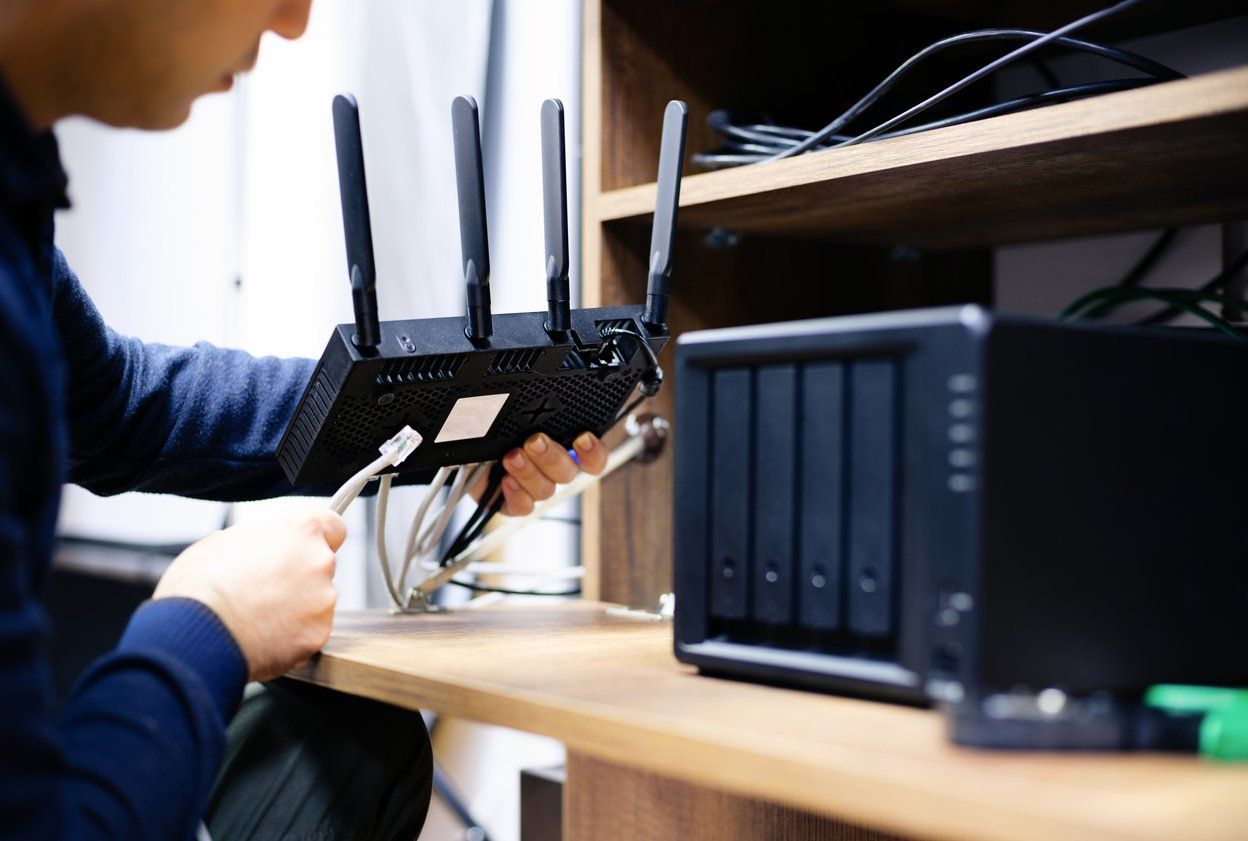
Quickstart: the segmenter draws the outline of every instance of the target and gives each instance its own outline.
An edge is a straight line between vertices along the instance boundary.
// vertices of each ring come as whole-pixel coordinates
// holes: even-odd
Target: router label
[[[510,396],[510,392],[461,398],[454,405],[447,419],[435,439],[435,443],[440,443],[478,438],[485,436]]]

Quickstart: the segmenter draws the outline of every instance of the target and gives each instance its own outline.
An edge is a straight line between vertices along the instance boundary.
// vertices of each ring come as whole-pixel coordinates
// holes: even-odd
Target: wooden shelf
[[[757,233],[930,247],[970,247],[1206,222],[1248,215],[1248,66],[1150,87],[853,147],[810,154],[785,161],[687,176],[682,185],[680,224],[695,229],[718,227]],[[654,185],[603,191],[589,209],[600,223],[647,220],[654,207]]]
[[[1248,218],[1248,66],[1185,80],[770,164],[687,176],[683,186],[670,324],[673,338],[688,330],[913,307],[993,302],[993,245]],[[1089,0],[900,0],[856,5],[741,0],[587,0],[584,5],[582,299],[585,305],[635,305],[644,299],[651,215],[663,103],[674,97],[690,105],[688,151],[710,149],[717,143],[706,122],[713,109],[728,107],[741,114],[767,114],[792,125],[815,125],[851,102],[915,51],[954,31],[1023,23],[1044,28],[1099,8]],[[621,471],[584,496],[582,543],[587,596],[651,607],[671,587],[674,477],[670,449],[654,463]],[[1195,4],[1142,4],[1095,34],[1107,39],[1173,31],[1242,13],[1242,1],[1214,0]],[[668,379],[648,410],[672,419],[678,381],[668,348],[662,360]],[[982,65],[984,54],[972,51],[943,58],[939,72],[951,78]],[[931,76],[917,73],[894,92],[899,101],[917,101],[930,92]],[[714,227],[747,233],[729,248],[703,233]]]
[[[1014,841],[1124,839],[1219,841],[1241,838],[1248,821],[1248,766],[1217,765],[1173,754],[1053,754],[975,751],[948,744],[940,714],[930,711],[704,677],[673,660],[671,626],[664,622],[608,615],[602,603],[572,601],[538,606],[496,607],[436,615],[340,614],[324,654],[294,677],[412,709],[425,709],[554,737],[577,754],[738,794],[787,804],[815,813],[912,837]]]

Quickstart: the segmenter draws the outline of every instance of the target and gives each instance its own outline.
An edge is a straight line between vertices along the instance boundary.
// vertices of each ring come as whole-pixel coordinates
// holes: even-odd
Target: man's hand
[[[214,611],[234,637],[247,662],[250,681],[272,679],[309,660],[328,640],[337,593],[332,583],[336,552],[346,538],[346,527],[339,516],[325,509],[307,509],[284,514],[270,519],[242,524],[211,534],[188,548],[171,564],[157,586],[153,598],[186,597],[200,601]]]
[[[547,499],[554,494],[555,485],[569,483],[581,469],[593,475],[599,475],[606,466],[608,451],[606,445],[592,433],[585,432],[575,440],[573,445],[579,461],[579,466],[562,447],[542,432],[531,436],[522,447],[511,451],[502,461],[506,474],[502,482],[502,490],[506,500],[502,513],[510,516],[523,516],[533,511],[535,502]],[[472,496],[479,500],[486,487],[488,476],[483,476],[472,490]]]

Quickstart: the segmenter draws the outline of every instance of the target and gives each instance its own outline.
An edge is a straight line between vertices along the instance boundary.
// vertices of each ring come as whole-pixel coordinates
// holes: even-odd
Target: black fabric
[[[204,820],[214,841],[250,841],[254,839],[290,839],[294,841],[414,841],[420,834],[430,803],[433,773],[432,750],[425,725],[419,713],[301,683],[285,680],[250,687],[230,727],[224,762]]]

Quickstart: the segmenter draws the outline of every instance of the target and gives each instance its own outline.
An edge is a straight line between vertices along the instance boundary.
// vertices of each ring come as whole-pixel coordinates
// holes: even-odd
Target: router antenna
[[[375,287],[376,275],[366,183],[358,105],[353,96],[346,94],[335,97],[332,105],[341,201],[356,328],[353,343],[362,350],[371,351],[380,344],[381,336]]]
[[[657,180],[656,203],[653,221],[646,308],[642,318],[644,323],[652,327],[666,328],[670,277],[672,269],[675,230],[684,153],[688,109],[684,102],[672,100],[665,110]]]
[[[570,296],[565,132],[564,127],[564,107],[558,99],[548,99],[543,103],[541,111],[542,165],[548,313],[548,319],[545,326],[548,331],[562,333],[570,329]]]
[[[465,333],[473,341],[487,340],[492,334],[491,306],[489,288],[489,263],[485,192],[477,104],[472,97],[459,96],[452,103],[452,124],[462,252],[467,295],[468,324]]]

